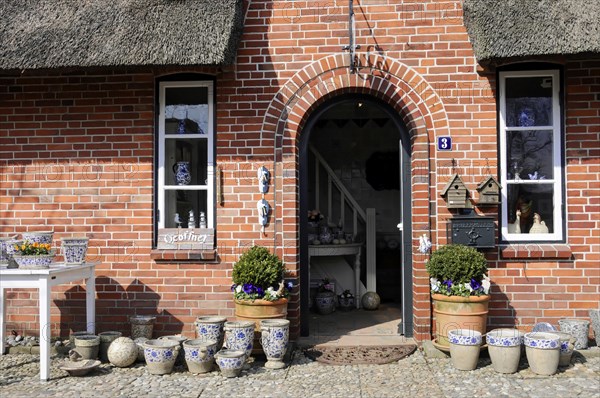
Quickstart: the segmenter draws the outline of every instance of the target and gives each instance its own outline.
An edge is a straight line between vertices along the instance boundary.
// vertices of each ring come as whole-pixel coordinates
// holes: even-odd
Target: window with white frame
[[[561,127],[562,113],[560,101],[560,76],[558,70],[543,70],[541,71],[507,71],[499,73],[500,121],[500,159],[502,192],[501,231],[503,241],[541,241],[556,241],[563,240],[563,156]]]
[[[213,81],[165,81],[159,83],[159,112],[157,152],[157,226],[159,230],[167,228],[214,228],[214,156],[213,152],[214,124]]]

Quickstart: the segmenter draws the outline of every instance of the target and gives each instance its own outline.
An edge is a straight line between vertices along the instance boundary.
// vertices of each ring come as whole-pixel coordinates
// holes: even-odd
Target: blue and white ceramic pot
[[[482,340],[482,336],[479,331],[468,329],[456,329],[448,331],[448,337],[450,345],[450,349],[451,361],[454,367],[460,370],[473,370],[476,368],[479,357]]]
[[[576,340],[574,347],[579,350],[588,348],[588,343],[589,327],[590,321],[583,319],[560,319],[558,322],[561,332],[570,333]]]
[[[8,267],[11,268],[17,268],[18,266],[13,256],[17,251],[14,246],[19,246],[23,244],[25,242],[22,240],[12,239],[5,241],[5,249],[8,262]]]
[[[217,341],[202,338],[198,339],[185,341],[183,344],[185,355],[185,361],[190,372],[199,374],[206,373],[211,371],[214,363],[214,357],[217,351]]]
[[[235,322],[226,322],[224,326],[225,333],[225,343],[228,350],[239,350],[244,351],[247,357],[249,357],[252,351],[253,347],[255,327],[255,322],[245,321],[237,321]]]
[[[197,338],[202,338],[206,340],[216,340],[217,344],[217,351],[221,349],[223,345],[224,339],[224,325],[226,321],[227,323],[227,318],[222,316],[214,316],[211,315],[207,316],[203,316],[197,317],[195,322],[197,334]]]
[[[560,358],[560,336],[554,333],[548,332],[532,332],[524,334],[524,342],[526,349],[526,354],[529,365],[533,372],[540,375],[553,375],[557,370]]]
[[[52,244],[53,238],[53,231],[46,231],[44,232],[26,232],[22,233],[22,238],[25,243],[33,243]]]
[[[186,161],[180,161],[173,165],[173,171],[175,175],[175,181],[177,185],[190,185],[191,179],[190,162]]]
[[[239,376],[240,373],[245,363],[246,357],[245,351],[241,350],[237,350],[223,349],[215,354],[215,360],[220,369],[222,376],[230,378]]]
[[[325,315],[329,314],[335,311],[336,303],[336,296],[334,292],[326,290],[327,291],[321,291],[317,293],[314,299],[315,303],[315,306],[319,314]]]
[[[516,329],[502,328],[504,329],[495,329],[487,333],[486,338],[488,346],[488,350],[494,370],[500,373],[514,373],[518,370],[521,354],[521,349],[524,337],[523,333]]]
[[[149,340],[142,344],[144,348],[144,355],[149,373],[159,375],[168,374],[172,372],[175,362],[180,350],[180,345],[177,341],[169,339],[157,339],[153,340]]]
[[[84,264],[88,246],[87,243],[70,243],[62,242],[62,251],[64,259],[64,263],[68,265],[73,265]]]
[[[45,255],[23,255],[13,254],[12,257],[17,264],[18,268],[27,269],[47,269],[53,261],[55,256],[54,250],[50,252],[52,253]]]
[[[283,362],[283,358],[287,350],[289,339],[289,331],[290,321],[285,319],[274,319],[270,320],[261,320],[260,322],[261,340],[260,341],[267,359],[264,367],[271,369],[280,369],[285,367],[285,363]]]
[[[560,352],[559,367],[565,367],[570,365],[571,358],[574,350],[574,346],[577,340],[571,334],[564,332],[551,332],[559,336],[560,346]]]
[[[170,335],[166,336],[159,337],[160,341],[161,340],[167,339],[175,341],[180,344],[180,350],[175,364],[177,365],[181,365],[185,363],[185,354],[183,348],[183,343],[188,340],[188,338],[184,336],[180,335]]]

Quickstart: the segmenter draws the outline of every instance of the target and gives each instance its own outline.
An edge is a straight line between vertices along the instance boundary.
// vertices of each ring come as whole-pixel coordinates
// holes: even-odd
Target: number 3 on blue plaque
[[[441,136],[437,138],[437,149],[441,151],[451,151],[452,149],[452,138],[449,136]]]

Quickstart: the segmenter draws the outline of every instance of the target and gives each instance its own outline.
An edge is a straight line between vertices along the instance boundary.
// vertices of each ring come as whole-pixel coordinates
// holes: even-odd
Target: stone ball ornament
[[[127,367],[133,364],[138,359],[138,346],[131,338],[125,337],[119,337],[110,344],[107,355],[110,363],[118,367]]]
[[[370,291],[364,294],[361,299],[361,304],[364,310],[377,310],[381,302],[381,298],[380,297],[376,292]]]

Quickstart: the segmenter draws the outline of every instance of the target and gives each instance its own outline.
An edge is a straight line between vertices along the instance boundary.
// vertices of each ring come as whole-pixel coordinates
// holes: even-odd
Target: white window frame
[[[215,211],[214,196],[214,180],[215,176],[214,169],[214,96],[213,91],[214,85],[212,81],[171,81],[159,82],[159,101],[158,144],[156,149],[158,153],[158,168],[157,183],[158,187],[157,204],[157,209],[159,213],[157,225],[159,229],[165,228],[165,220],[168,215],[165,214],[165,192],[168,190],[194,190],[207,192],[207,211],[206,215],[207,223],[207,228],[214,228]],[[165,105],[166,89],[180,87],[190,88],[197,87],[206,87],[208,92],[208,130],[203,134],[185,134],[184,136],[177,134],[165,134]],[[207,140],[207,177],[205,185],[178,185],[166,184],[165,179],[165,148],[167,139],[180,139],[183,137],[191,139]],[[196,224],[200,218],[196,213]]]
[[[505,71],[499,73],[499,96],[500,100],[499,125],[501,184],[503,188],[501,192],[501,233],[502,241],[509,242],[538,242],[561,241],[565,238],[563,228],[564,223],[563,216],[564,199],[563,194],[563,166],[562,129],[561,125],[562,115],[560,100],[560,75],[558,70],[537,70],[535,71]],[[552,82],[552,126],[518,127],[506,127],[506,78],[518,78],[520,77],[550,77]],[[539,180],[508,180],[507,147],[507,132],[520,130],[553,130],[553,179]],[[508,233],[508,190],[509,183],[514,184],[553,184],[553,233],[531,234],[524,231],[520,234]]]

